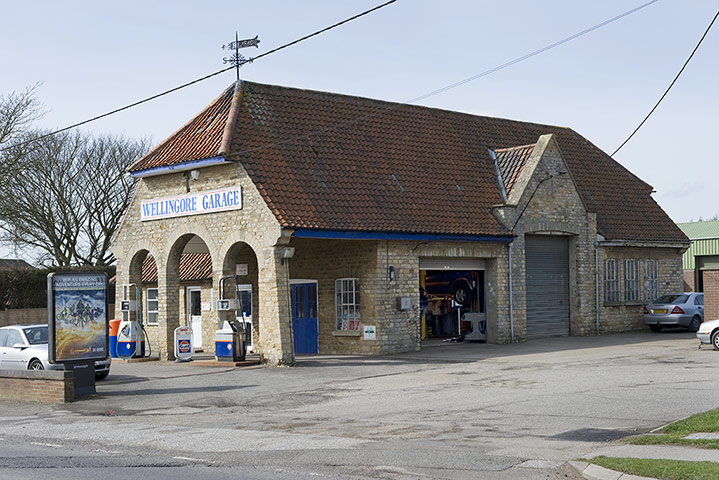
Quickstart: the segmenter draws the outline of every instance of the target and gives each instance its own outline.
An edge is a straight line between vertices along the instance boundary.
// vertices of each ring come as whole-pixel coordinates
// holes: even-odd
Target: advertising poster
[[[55,363],[108,358],[108,342],[107,277],[104,273],[57,273],[48,275],[49,349],[50,362]]]

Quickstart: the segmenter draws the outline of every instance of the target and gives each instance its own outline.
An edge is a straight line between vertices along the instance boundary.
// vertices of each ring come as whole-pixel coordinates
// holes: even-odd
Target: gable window
[[[158,314],[159,310],[158,305],[158,288],[146,288],[146,301],[147,323],[149,325],[156,325],[159,323],[158,318]]]
[[[636,302],[640,300],[640,295],[638,265],[639,264],[638,260],[624,260],[624,291],[625,301],[630,302]]]
[[[620,302],[619,266],[619,260],[615,259],[605,259],[604,284],[604,295],[605,301],[612,302]]]
[[[658,298],[658,260],[645,260],[644,283],[644,301],[651,302]]]
[[[336,280],[335,284],[336,308],[336,329],[342,331],[358,331],[360,327],[360,302],[359,279],[355,278],[344,278]]]

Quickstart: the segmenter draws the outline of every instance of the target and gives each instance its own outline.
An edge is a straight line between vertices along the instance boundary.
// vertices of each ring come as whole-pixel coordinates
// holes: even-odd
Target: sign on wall
[[[229,188],[156,199],[141,201],[141,220],[144,221],[201,214],[242,209],[242,186],[237,186]]]
[[[376,340],[376,326],[364,326],[364,340]]]
[[[107,359],[109,351],[107,293],[107,276],[103,273],[50,273],[48,277],[48,308],[49,348],[48,354],[50,363],[58,363],[85,360]]]

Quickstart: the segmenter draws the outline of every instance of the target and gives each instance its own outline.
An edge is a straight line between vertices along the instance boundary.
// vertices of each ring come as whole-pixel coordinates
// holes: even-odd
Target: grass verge
[[[641,435],[624,439],[627,443],[638,445],[657,445],[666,444],[692,446],[709,449],[719,449],[719,439],[684,439],[683,437],[693,433],[708,433],[719,432],[719,409],[716,409],[695,415],[668,425],[664,427],[656,434]]]
[[[638,476],[651,477],[664,480],[716,480],[719,476],[719,464],[712,462],[697,462],[669,460],[626,458],[616,458],[600,456],[591,459],[590,462],[606,468]]]

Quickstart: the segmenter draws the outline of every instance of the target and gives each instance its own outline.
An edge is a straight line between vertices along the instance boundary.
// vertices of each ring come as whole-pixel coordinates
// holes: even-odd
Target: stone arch
[[[256,351],[260,342],[261,331],[260,327],[261,315],[259,306],[262,299],[259,280],[259,266],[258,255],[251,245],[239,240],[223,250],[224,256],[217,260],[221,265],[219,278],[216,278],[216,282],[219,286],[219,279],[224,276],[235,275],[223,282],[224,292],[218,290],[217,297],[232,298],[236,295],[240,299],[243,315],[247,314],[249,318],[245,317],[248,348],[252,346],[252,351]],[[237,265],[243,265],[248,271],[238,273]],[[239,291],[237,286],[241,286]]]
[[[257,238],[253,236],[248,235],[246,230],[236,230],[232,232],[232,234],[227,237],[220,248],[217,256],[218,262],[217,266],[214,270],[224,272],[225,270],[225,259],[227,259],[230,251],[236,244],[243,243],[249,246],[257,256],[259,252],[262,252],[262,247]]]
[[[142,239],[132,245],[132,247],[124,251],[122,256],[118,258],[116,282],[116,318],[119,318],[119,301],[123,298],[122,284],[135,284],[141,287],[142,283],[142,265],[148,255],[152,255],[155,261],[155,265],[159,267],[162,261],[159,249],[155,244],[145,239]],[[131,293],[130,298],[136,300],[134,291]]]
[[[219,256],[213,237],[203,224],[198,223],[192,225],[186,224],[178,225],[168,236],[164,251],[168,254],[167,259],[174,248],[175,248],[180,240],[188,235],[195,235],[203,240],[208,249],[213,260],[213,268],[214,266],[214,259]]]
[[[160,312],[160,335],[157,342],[163,358],[173,359],[174,355],[172,344],[174,331],[178,326],[189,323],[185,300],[185,290],[181,283],[180,274],[180,267],[182,256],[191,240],[195,246],[204,246],[201,250],[206,250],[214,266],[215,259],[214,246],[208,232],[204,227],[199,226],[191,229],[176,229],[167,244],[163,267],[158,269],[158,295],[161,301]],[[200,339],[202,348],[209,348],[211,341],[211,333],[215,330],[214,325],[208,325],[210,312],[198,311],[198,322],[193,328],[197,330],[195,338]],[[210,301],[210,284],[207,288],[203,287],[200,294],[200,303]],[[197,283],[205,283],[202,279]]]

